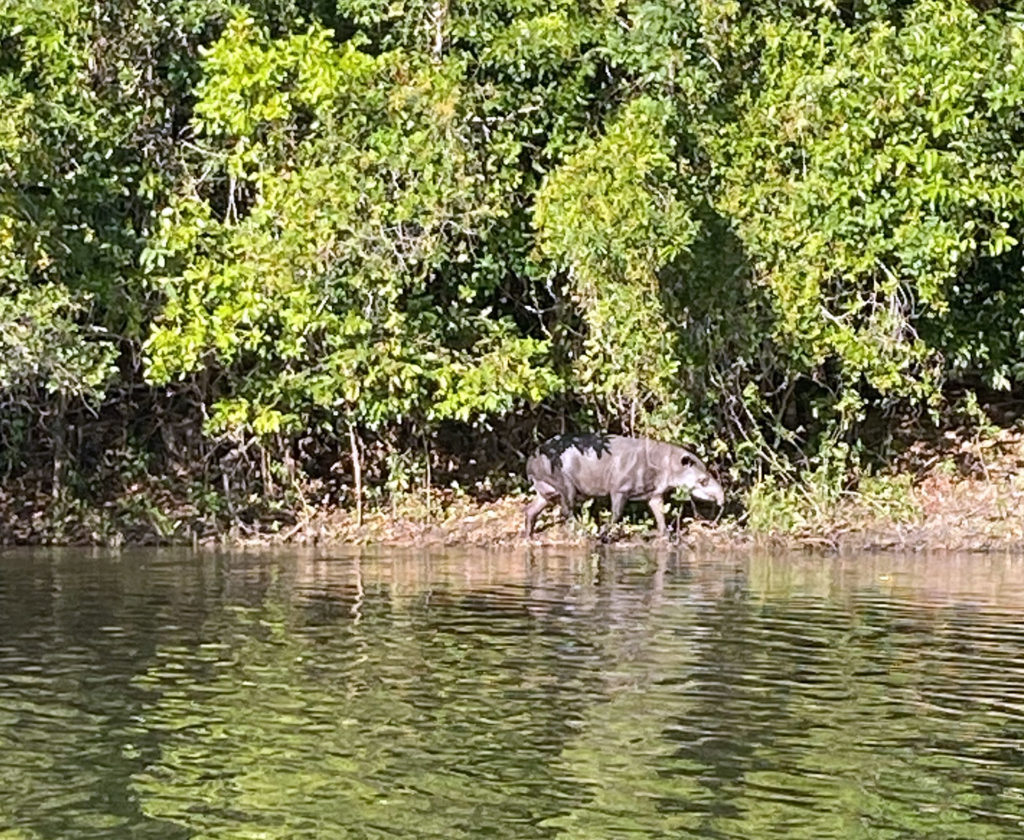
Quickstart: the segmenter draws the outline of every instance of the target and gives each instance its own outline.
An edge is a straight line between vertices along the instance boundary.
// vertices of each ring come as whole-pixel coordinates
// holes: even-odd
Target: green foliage
[[[192,92],[188,60],[206,26],[224,12],[219,0],[176,0],[170,3],[142,0],[129,6],[111,2],[83,3],[78,0],[10,1],[0,5],[0,35],[5,49],[0,65],[0,149],[0,273],[19,284],[56,283],[94,296],[90,320],[137,340],[147,302],[136,282],[136,261],[148,231],[146,225],[152,199],[174,175],[171,131]],[[20,266],[12,278],[11,261]]]
[[[519,335],[512,323],[447,282],[446,267],[467,262],[477,244],[504,216],[517,176],[484,177],[493,155],[504,153],[500,142],[480,147],[472,124],[476,94],[461,83],[464,67],[454,58],[435,65],[396,52],[373,58],[351,43],[338,47],[321,28],[280,40],[268,40],[249,19],[238,18],[208,53],[195,120],[204,147],[196,166],[219,184],[207,199],[198,177],[163,211],[163,224],[146,257],[166,303],[147,344],[150,379],[162,383],[212,364],[231,372],[235,392],[214,406],[212,429],[240,426],[258,434],[293,429],[338,412],[370,427],[404,419],[474,419],[505,412],[519,399],[541,400],[559,383],[543,364],[546,342]]]
[[[568,297],[581,308],[588,331],[574,368],[580,392],[597,396],[628,429],[643,430],[655,424],[652,416],[674,406],[673,385],[677,371],[671,331],[666,327],[656,271],[681,255],[697,231],[690,205],[683,197],[669,124],[671,111],[665,104],[642,98],[628,104],[599,140],[585,139],[563,165],[549,175],[537,196],[535,219],[540,253],[566,271]]]
[[[772,535],[798,535],[830,539],[838,530],[869,528],[875,523],[911,522],[920,514],[920,508],[914,498],[910,475],[857,475],[856,462],[847,446],[838,445],[820,455],[818,465],[801,473],[796,481],[786,483],[775,475],[770,475],[752,485],[746,499],[750,528],[757,533]]]
[[[142,454],[174,458],[179,430],[195,463],[238,462],[255,440],[262,464],[232,478],[203,471],[199,485],[236,481],[249,499],[301,442],[347,451],[349,430],[381,443],[367,450],[367,475],[385,487],[391,448],[438,441],[448,429],[517,428],[523,440],[549,431],[546,418],[686,440],[725,464],[741,487],[769,474],[787,489],[797,477],[851,480],[872,448],[863,423],[904,410],[939,409],[945,384],[1015,388],[1024,383],[1024,156],[1024,28],[1012,4],[790,0],[780,3],[638,0],[617,4],[491,0],[477,4],[202,0],[103,2],[11,0],[0,7],[0,286],[0,403],[20,407],[6,422],[5,446],[37,455],[55,479],[78,459],[58,424],[72,397],[105,395],[124,429],[149,422],[158,399],[174,408]],[[828,466],[839,444],[850,447],[840,466]],[[21,457],[7,450],[0,459],[11,470]]]
[[[1007,69],[1024,59],[1020,27],[977,13],[968,3],[942,4],[917,2],[898,24],[883,22],[852,30],[826,20],[800,27],[766,26],[761,85],[741,97],[742,118],[706,138],[723,177],[719,206],[732,217],[754,266],[756,279],[770,291],[777,318],[773,336],[792,366],[815,376],[829,360],[837,363],[839,385],[844,389],[836,408],[857,412],[861,382],[883,395],[925,396],[937,385],[941,352],[951,349],[962,356],[977,336],[953,332],[946,337],[953,346],[925,340],[946,322],[979,257],[998,257],[1018,244],[1010,233],[1023,208],[1017,145],[1024,88]]]
[[[73,299],[65,288],[55,285],[46,285],[22,290],[14,295],[0,296],[0,392],[25,392],[42,385],[52,396],[98,396],[114,373],[115,347],[99,327],[81,328],[75,318],[86,309],[83,302]]]

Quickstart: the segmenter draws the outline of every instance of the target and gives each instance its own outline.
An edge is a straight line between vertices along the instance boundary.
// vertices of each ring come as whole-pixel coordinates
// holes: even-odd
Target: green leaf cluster
[[[478,93],[463,83],[465,68],[457,57],[434,63],[398,51],[372,56],[351,42],[340,45],[320,26],[285,39],[271,39],[249,18],[236,18],[207,54],[195,113],[199,147],[194,174],[162,212],[162,223],[147,252],[152,281],[166,302],[147,341],[148,377],[162,383],[213,365],[231,376],[231,395],[214,406],[213,428],[247,425],[252,431],[278,430],[285,417],[298,424],[337,413],[371,427],[404,420],[469,419],[507,411],[517,399],[540,401],[560,383],[544,362],[546,341],[520,334],[512,321],[477,300],[478,290],[449,282],[507,213],[519,177],[495,166],[508,140],[485,143],[476,124]]]
[[[671,105],[641,97],[627,104],[599,139],[587,138],[545,181],[538,193],[534,218],[539,252],[566,276],[566,296],[581,308],[587,331],[574,366],[575,381],[583,392],[597,395],[631,430],[648,425],[648,416],[671,405],[677,368],[671,332],[665,330],[665,313],[659,293],[658,270],[682,254],[696,234],[697,225],[692,216],[693,201],[686,194],[670,131]]]
[[[960,319],[963,291],[976,283],[977,263],[1000,258],[1015,248],[1024,195],[1020,188],[1021,160],[1017,145],[1024,88],[1013,69],[1022,61],[1022,32],[1018,23],[979,14],[969,3],[914,3],[899,22],[878,21],[862,28],[849,28],[825,18],[812,27],[765,26],[761,84],[739,97],[741,118],[705,137],[722,179],[717,204],[733,221],[752,262],[755,281],[769,291],[776,318],[773,337],[791,365],[810,373],[835,359],[843,386],[857,390],[864,383],[880,394],[921,396],[935,387],[944,351],[966,360],[986,347],[966,348],[980,337],[950,327]]]
[[[1019,4],[886,0],[735,2],[632,0],[619,4],[488,0],[476,3],[277,0],[140,0],[133,3],[11,0],[0,8],[0,342],[0,402],[34,417],[56,418],[83,396],[122,402],[125,428],[147,421],[157,399],[174,406],[178,424],[283,457],[300,438],[336,448],[354,431],[376,438],[380,465],[400,439],[429,443],[454,428],[477,434],[515,425],[526,439],[548,432],[547,421],[682,438],[732,463],[735,480],[751,481],[766,472],[828,476],[836,453],[853,462],[873,446],[862,429],[871,417],[940,406],[947,386],[1015,389],[1024,382],[1024,155],[1024,18]]]

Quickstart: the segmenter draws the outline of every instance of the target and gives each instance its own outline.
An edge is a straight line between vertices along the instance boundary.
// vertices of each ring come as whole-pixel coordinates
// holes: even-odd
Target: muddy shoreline
[[[680,515],[678,503],[671,510],[669,535],[659,538],[648,511],[639,508],[606,542],[598,538],[599,525],[607,511],[585,511],[573,526],[562,521],[559,513],[549,511],[532,538],[523,537],[523,514],[527,496],[511,496],[488,502],[460,501],[428,516],[380,511],[368,511],[360,525],[352,512],[344,509],[314,509],[290,523],[247,523],[189,538],[168,538],[138,529],[99,533],[83,525],[58,533],[48,533],[36,523],[7,520],[0,545],[90,545],[95,546],[190,545],[196,548],[268,548],[278,546],[340,547],[345,545],[499,547],[595,547],[601,545],[667,547],[696,551],[762,550],[775,552],[798,551],[829,554],[938,552],[1024,554],[1024,476],[1000,481],[956,481],[934,476],[912,489],[915,515],[897,520],[859,508],[834,512],[833,520],[791,533],[756,532],[730,514],[717,521]]]
[[[810,495],[796,499],[778,520],[756,521],[746,500],[727,496],[727,511],[716,520],[707,519],[689,503],[676,501],[666,512],[672,530],[667,538],[658,538],[647,506],[635,505],[609,543],[621,547],[666,545],[688,550],[727,550],[802,551],[831,554],[878,552],[911,553],[936,552],[1024,554],[1024,432],[1014,430],[988,439],[959,439],[943,452],[921,447],[885,479],[883,494],[852,490],[825,502]],[[351,509],[304,506],[301,511],[279,511],[274,518],[218,523],[197,516],[195,509],[168,496],[146,495],[142,487],[136,497],[151,500],[143,512],[110,503],[59,510],[51,498],[39,494],[32,498],[12,487],[0,488],[0,545],[87,545],[115,547],[137,545],[190,545],[197,548],[266,548],[276,546],[342,546],[346,545],[508,547],[592,547],[600,544],[597,534],[608,504],[585,507],[574,528],[563,523],[557,510],[544,511],[533,539],[522,536],[524,509],[529,497],[522,493],[481,501],[457,490],[438,490],[426,497],[410,495],[400,503],[368,511],[360,523]]]
[[[796,551],[835,554],[886,552],[911,553],[934,552],[1024,554],[1024,480],[976,481],[931,477],[912,491],[917,514],[901,522],[857,508],[839,513],[829,525],[796,533],[757,533],[728,516],[718,521],[687,517],[674,520],[669,536],[661,538],[653,530],[653,521],[641,511],[606,543],[618,546],[668,546],[697,551],[741,550]],[[358,545],[375,544],[397,546],[592,547],[604,544],[597,537],[598,523],[586,513],[574,528],[561,521],[559,514],[549,512],[537,533],[529,540],[522,535],[523,513],[527,496],[466,505],[430,521],[371,512],[360,526],[350,512],[342,510],[319,512],[278,534],[224,534],[228,544],[252,547],[279,545]]]

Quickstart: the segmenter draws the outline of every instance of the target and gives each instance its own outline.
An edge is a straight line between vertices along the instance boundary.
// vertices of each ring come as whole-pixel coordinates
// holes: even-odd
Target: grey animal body
[[[530,536],[540,513],[557,499],[565,517],[571,518],[576,499],[609,496],[611,500],[611,526],[618,520],[628,500],[646,500],[654,515],[659,533],[666,533],[663,498],[665,493],[680,487],[688,488],[694,498],[724,504],[723,488],[695,455],[682,447],[645,438],[633,438],[614,435],[589,434],[558,436],[547,441],[527,460],[526,471],[538,496],[528,504],[525,513],[525,535]]]

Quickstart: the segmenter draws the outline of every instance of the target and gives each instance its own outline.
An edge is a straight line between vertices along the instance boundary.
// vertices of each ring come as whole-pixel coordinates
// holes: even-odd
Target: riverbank
[[[732,498],[724,514],[712,521],[687,502],[676,502],[670,507],[671,543],[691,549],[761,548],[839,553],[874,551],[925,552],[934,551],[1024,553],[1024,431],[1002,430],[987,436],[947,434],[941,442],[911,446],[890,474],[863,479],[856,489],[827,494],[809,485],[773,493],[750,493],[743,499]],[[190,544],[198,547],[345,544],[501,546],[505,545],[580,546],[596,543],[599,526],[607,515],[606,503],[585,506],[575,527],[566,526],[556,508],[545,511],[532,540],[522,538],[523,509],[529,497],[521,492],[485,502],[453,489],[411,494],[385,508],[367,511],[360,523],[350,509],[304,506],[299,514],[285,512],[257,521],[218,525],[197,516],[194,506],[175,502],[171,494],[140,486],[130,499],[95,507],[46,497],[22,498],[11,488],[0,489],[0,544],[69,544],[73,545]],[[612,537],[616,545],[644,544],[658,541],[647,507],[636,505]]]
[[[988,434],[948,431],[940,440],[909,446],[892,473],[861,480],[857,489],[829,495],[808,486],[758,501],[758,511],[753,510],[753,494],[747,498],[746,510],[735,499],[718,520],[703,519],[689,502],[674,503],[669,517],[674,526],[669,542],[691,549],[759,548],[843,553],[881,551],[918,552],[995,552],[1024,554],[1024,432],[1016,429],[990,430]],[[346,510],[317,511],[277,534],[234,535],[241,544],[292,543],[375,543],[397,545],[420,544],[578,546],[597,542],[598,523],[607,515],[606,505],[583,511],[575,529],[565,525],[556,509],[543,512],[539,530],[530,541],[522,538],[523,509],[530,496],[520,494],[482,503],[448,491],[434,495],[430,512],[420,499],[405,509],[369,513],[361,524]],[[639,504],[614,537],[616,544],[643,544],[658,540],[647,508]]]
[[[842,553],[881,551],[916,552],[1000,552],[1024,554],[1024,479],[960,479],[936,473],[910,489],[898,512],[877,509],[875,501],[853,493],[824,519],[788,532],[756,531],[747,526],[741,517],[725,516],[719,522],[683,516],[666,541],[691,550],[754,548]],[[528,541],[521,535],[525,497],[506,497],[493,502],[453,504],[435,520],[391,516],[380,512],[369,514],[360,526],[348,511],[319,512],[280,534],[231,535],[230,541],[249,546],[273,544],[347,544],[503,546],[517,544],[543,546],[583,546],[597,543],[597,521],[585,514],[574,529],[562,521],[558,512],[548,512],[540,530]],[[659,541],[645,512],[639,508],[634,521],[626,522],[612,541],[620,545],[653,543]]]

